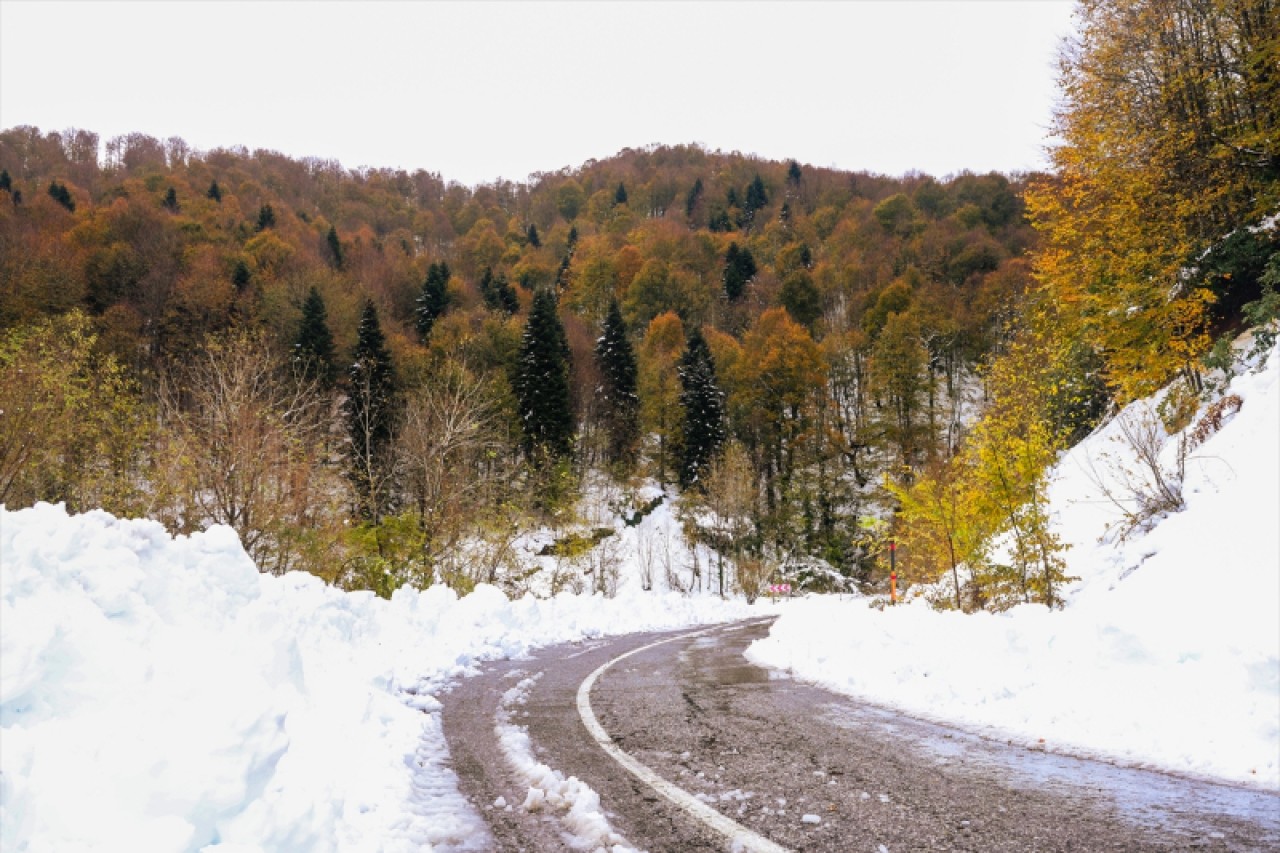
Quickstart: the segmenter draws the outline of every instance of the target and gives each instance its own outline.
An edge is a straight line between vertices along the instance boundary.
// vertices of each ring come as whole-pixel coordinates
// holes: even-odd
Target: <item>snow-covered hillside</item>
[[[1273,350],[1260,370],[1244,370],[1228,389],[1241,400],[1241,408],[1189,455],[1185,480],[1185,509],[1156,519],[1149,527],[1118,538],[1119,512],[1099,484],[1114,483],[1117,465],[1138,469],[1115,420],[1059,460],[1050,495],[1056,530],[1068,544],[1068,574],[1081,578],[1068,589],[1066,609],[1052,613],[1042,606],[1024,605],[1002,614],[932,612],[923,600],[878,612],[859,599],[812,599],[797,603],[747,655],[756,662],[787,669],[832,688],[921,715],[958,722],[1038,747],[1105,756],[1116,760],[1280,788],[1280,351]],[[1157,401],[1138,401],[1119,416],[1138,423]],[[1161,453],[1163,464],[1173,465],[1177,441],[1168,439]]]
[[[403,588],[388,602],[367,593],[343,593],[306,574],[260,575],[228,527],[174,540],[154,522],[118,520],[101,512],[69,517],[59,506],[42,505],[0,516],[0,845],[5,853],[117,849],[176,851],[472,849],[486,837],[450,773],[434,692],[481,660],[520,655],[534,646],[589,637],[733,619],[752,612],[744,604],[641,590],[624,582],[617,598],[566,595],[510,601],[496,588],[483,586],[462,599],[443,586],[420,592]],[[644,522],[651,526],[672,522],[665,508]]]

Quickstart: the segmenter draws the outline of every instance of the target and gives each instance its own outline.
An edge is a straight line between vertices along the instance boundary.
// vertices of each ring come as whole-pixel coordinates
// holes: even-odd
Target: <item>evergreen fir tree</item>
[[[336,377],[336,353],[332,335],[327,323],[327,311],[323,300],[316,287],[312,286],[303,307],[302,319],[294,349],[294,358],[306,375],[313,377],[325,388],[332,387]]]
[[[572,256],[575,250],[579,238],[579,234],[575,226],[571,225],[570,229],[567,236],[566,245],[566,250],[570,257]]]
[[[247,287],[251,279],[251,273],[246,263],[242,260],[238,260],[234,268],[232,276],[232,281],[237,290],[242,291]]]
[[[497,291],[496,280],[491,267],[486,267],[482,273],[479,282],[479,289],[486,308],[493,310],[497,310],[501,307]]]
[[[745,208],[752,213],[764,207],[768,201],[768,195],[764,184],[759,174],[756,174],[746,193]]]
[[[7,170],[0,170],[0,190],[8,192],[12,190],[12,183],[11,178]]]
[[[693,186],[689,191],[685,200],[685,209],[686,217],[692,217],[697,204],[700,199],[703,192],[703,183],[699,177]]]
[[[425,343],[429,336],[436,320],[447,310],[449,303],[448,283],[451,273],[446,263],[442,261],[430,265],[415,308],[416,327],[421,339]]]
[[[600,391],[604,423],[609,439],[609,458],[615,462],[629,462],[635,450],[639,435],[639,398],[637,392],[637,363],[616,298],[611,301],[601,335],[596,344],[596,357],[602,379]]]
[[[21,190],[17,189],[13,189],[12,196],[13,204],[16,208],[21,205],[23,198]]]
[[[51,181],[48,191],[49,195],[58,203],[69,211],[74,212],[76,206],[74,200],[65,185],[61,184],[56,181]]]
[[[614,199],[614,205],[625,205],[628,201],[628,195],[624,183],[620,182],[615,190]]]
[[[175,188],[169,186],[162,204],[168,210],[172,212],[177,212],[180,210]]]
[[[801,180],[802,176],[801,168],[797,161],[791,160],[788,166],[787,179],[788,183],[794,186],[798,186]]]
[[[263,204],[260,208],[256,226],[256,230],[260,232],[272,227],[276,224],[276,220],[273,208],[268,204]]]
[[[573,437],[573,425],[569,381],[569,349],[564,329],[558,316],[555,298],[549,289],[541,289],[535,295],[527,324],[524,331],[512,385],[517,398],[525,452],[536,462],[544,461],[549,457],[565,457],[571,452]]]
[[[396,383],[393,366],[372,300],[367,300],[358,326],[357,341],[348,375],[346,411],[350,441],[350,475],[356,492],[359,516],[377,523],[390,506],[391,449],[396,417]]]
[[[222,193],[216,180],[213,180],[210,185],[207,192],[207,197],[218,203],[220,203],[222,199]]]
[[[726,210],[722,209],[718,209],[713,212],[708,221],[708,229],[713,232],[722,233],[733,230],[733,224]]]
[[[341,243],[337,234],[335,227],[331,226],[326,237],[326,241],[333,259],[335,269],[342,270],[344,263],[344,257]]]
[[[532,247],[537,248],[541,246],[540,238],[535,224],[531,223],[528,227],[526,234],[528,242]]]
[[[726,297],[732,302],[737,300],[741,297],[746,285],[758,272],[754,259],[749,249],[741,248],[735,242],[730,244],[726,254],[724,271],[722,275]]]
[[[562,290],[568,287],[571,261],[571,256],[567,254],[562,257],[557,271],[556,280],[557,288]]]
[[[748,227],[754,220],[755,214],[767,204],[768,198],[766,189],[760,176],[756,174],[752,182],[747,189],[742,207],[742,211],[739,223],[741,227]]]
[[[698,486],[702,478],[718,454],[726,438],[724,397],[717,383],[714,364],[709,348],[700,331],[695,329],[689,338],[685,352],[681,356],[677,369],[681,385],[680,403],[684,411],[683,434],[680,450],[680,482],[683,489]]]
[[[510,314],[515,314],[519,309],[518,298],[514,289],[508,282],[504,274],[500,272],[495,276],[491,268],[487,267],[483,273],[479,285],[486,307],[496,311],[500,310]]]

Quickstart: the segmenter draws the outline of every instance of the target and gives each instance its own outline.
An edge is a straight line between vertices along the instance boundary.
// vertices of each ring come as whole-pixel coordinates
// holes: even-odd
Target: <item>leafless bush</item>
[[[1243,400],[1237,395],[1231,394],[1223,397],[1211,404],[1192,430],[1189,439],[1190,448],[1198,447],[1210,437],[1221,429],[1228,417],[1239,411],[1243,404]]]
[[[162,378],[161,400],[164,417],[178,439],[171,447],[184,482],[186,515],[235,528],[249,554],[263,569],[280,573],[296,567],[303,532],[321,527],[340,488],[326,480],[326,468],[317,462],[323,457],[327,410],[326,399],[313,380],[292,369],[261,337],[241,334],[213,341],[185,365]]]
[[[748,603],[753,603],[765,589],[774,568],[765,560],[754,557],[743,557],[738,560],[736,566],[736,574],[737,586],[746,598]]]
[[[670,532],[664,529],[657,536],[657,547],[658,559],[662,566],[666,583],[668,588],[683,594],[689,592],[693,585],[686,586],[678,574],[674,550]]]
[[[649,591],[653,586],[654,570],[657,556],[653,532],[647,529],[638,528],[636,538],[636,549],[637,563],[642,589]]]
[[[505,472],[495,461],[501,457],[497,410],[487,386],[458,368],[415,390],[408,397],[397,441],[397,467],[424,534],[424,557],[430,566],[439,566],[446,574],[464,572],[461,567],[444,565],[459,553],[463,538],[478,531],[486,507],[492,507],[491,495],[504,478]],[[487,577],[474,577],[473,581],[492,581]]]
[[[1115,439],[1124,449],[1120,457],[1105,453],[1101,454],[1106,470],[1099,472],[1091,459],[1087,474],[1102,494],[1123,515],[1118,532],[1122,540],[1134,531],[1143,528],[1154,518],[1166,513],[1180,511],[1185,505],[1182,495],[1182,489],[1190,446],[1187,433],[1183,431],[1172,437],[1175,443],[1172,466],[1161,459],[1168,435],[1156,415],[1148,409],[1138,407],[1121,414],[1116,423],[1119,434]],[[1124,456],[1131,457],[1132,461],[1125,461]]]
[[[589,570],[595,577],[595,591],[609,597],[616,596],[620,576],[621,562],[621,543],[615,535],[602,538],[586,555],[590,565]]]

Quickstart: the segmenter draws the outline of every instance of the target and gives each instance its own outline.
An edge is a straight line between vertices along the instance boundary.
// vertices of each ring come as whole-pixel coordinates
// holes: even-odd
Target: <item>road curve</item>
[[[491,825],[496,850],[538,852],[574,849],[556,815],[523,810],[528,784],[513,771],[494,731],[503,695],[528,675],[528,695],[512,721],[527,729],[537,760],[595,789],[614,829],[636,847],[652,852],[730,850],[725,828],[707,825],[610,756],[592,735],[579,710],[579,687],[595,672],[586,702],[608,741],[631,760],[769,843],[795,851],[1053,851],[1280,850],[1280,794],[1175,778],[1164,774],[1017,748],[838,696],[744,661],[742,649],[767,632],[767,620],[705,630],[642,634],[543,649],[527,660],[492,663],[481,675],[461,680],[443,698],[443,729],[462,788]]]

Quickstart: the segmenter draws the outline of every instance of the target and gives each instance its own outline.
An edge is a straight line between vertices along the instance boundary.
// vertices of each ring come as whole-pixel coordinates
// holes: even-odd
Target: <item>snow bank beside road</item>
[[[1185,483],[1186,508],[1121,544],[1098,541],[1115,516],[1091,479],[1089,460],[1117,450],[1108,427],[1062,458],[1051,494],[1058,532],[1073,547],[1067,552],[1068,574],[1082,578],[1067,591],[1067,607],[1058,613],[1027,604],[1002,614],[939,613],[918,602],[877,613],[860,600],[810,600],[796,603],[747,654],[758,663],[784,668],[834,689],[925,716],[957,722],[1032,745],[1106,756],[1132,763],[1280,788],[1280,413],[1280,351],[1273,351],[1262,371],[1236,377],[1230,390],[1244,400],[1240,411],[1193,453]]]
[[[680,627],[744,616],[746,605],[656,593],[509,600],[494,587],[481,587],[461,600],[448,589],[401,590],[388,602],[367,593],[343,593],[307,575],[260,576],[228,528],[173,539],[155,522],[118,520],[100,511],[71,517],[60,507],[43,505],[17,512],[0,511],[0,848],[6,851],[101,849],[125,839],[138,850],[481,850],[486,832],[483,823],[457,791],[440,728],[435,689],[484,659],[521,655],[534,646],[631,631]]]

